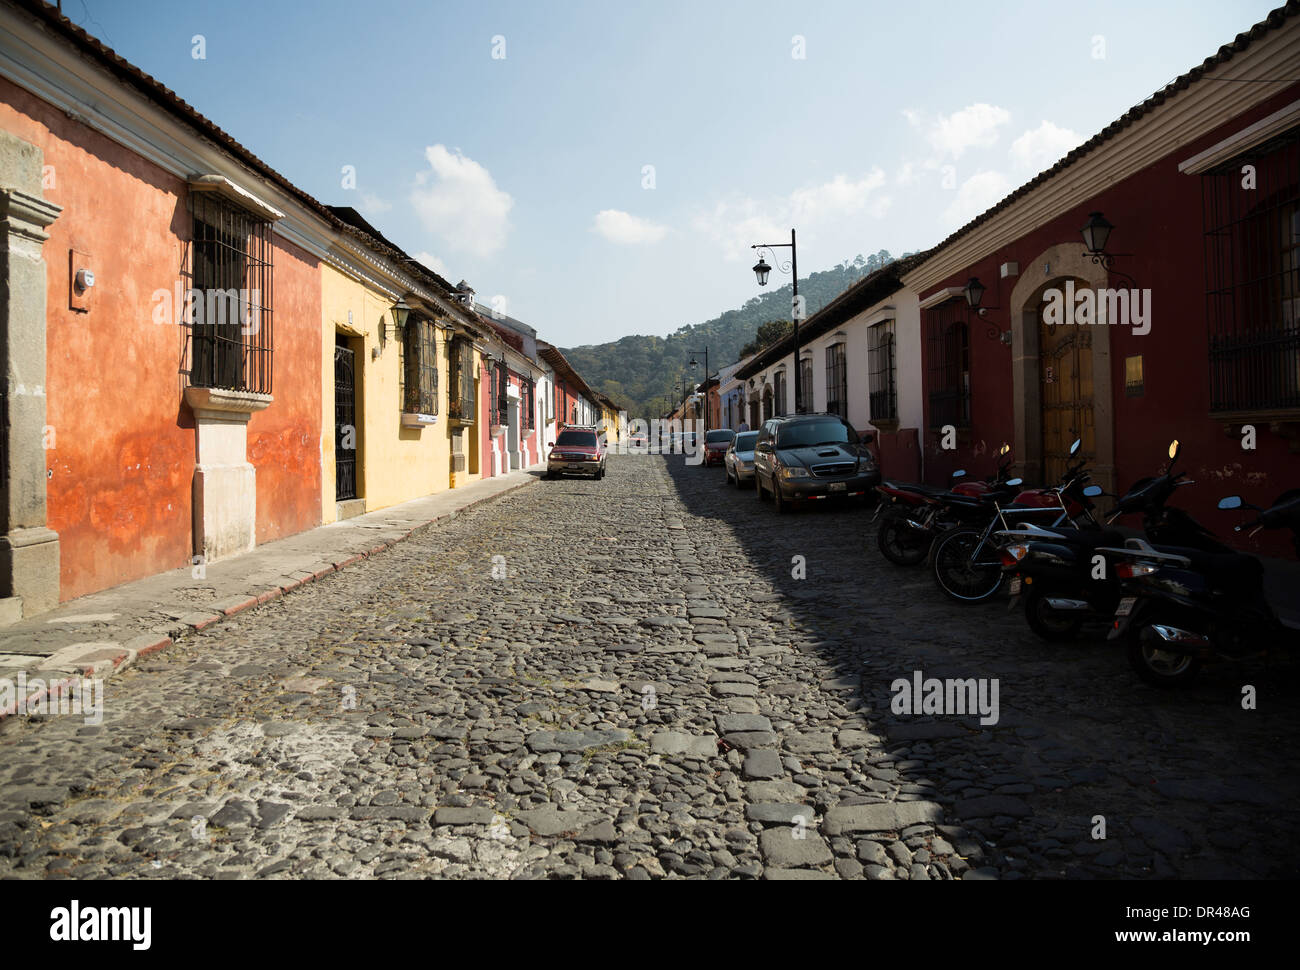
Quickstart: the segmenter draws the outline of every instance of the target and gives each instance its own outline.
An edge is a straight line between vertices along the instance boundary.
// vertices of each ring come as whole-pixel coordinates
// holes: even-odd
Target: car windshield
[[[735,434],[730,430],[716,430],[707,432],[706,437],[706,443],[727,443],[731,441]]]
[[[556,443],[557,446],[595,446],[597,442],[595,432],[573,431],[562,431],[557,438]]]
[[[853,440],[851,431],[843,422],[828,419],[823,421],[800,422],[791,424],[779,429],[776,448],[808,447],[825,444],[839,444],[848,443]]]
[[[746,432],[737,435],[734,444],[734,450],[744,452],[752,452],[758,436],[758,432]]]

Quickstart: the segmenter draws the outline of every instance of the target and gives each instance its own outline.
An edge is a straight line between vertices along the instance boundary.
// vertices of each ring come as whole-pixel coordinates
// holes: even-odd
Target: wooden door
[[[1092,333],[1089,325],[1062,324],[1050,327],[1044,320],[1044,302],[1039,308],[1041,422],[1042,426],[1043,485],[1057,485],[1069,463],[1086,458],[1095,461],[1096,453],[1093,405]],[[1076,438],[1082,438],[1081,450],[1072,460],[1068,449]]]

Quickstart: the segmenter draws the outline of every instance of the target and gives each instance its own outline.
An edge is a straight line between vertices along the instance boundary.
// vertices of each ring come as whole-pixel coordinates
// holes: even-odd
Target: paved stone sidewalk
[[[189,566],[68,601],[53,611],[0,629],[0,681],[38,680],[43,687],[27,694],[32,699],[77,677],[109,678],[134,662],[224,618],[263,604],[333,572],[348,567],[466,509],[537,481],[545,465],[538,465],[331,524],[262,545],[245,555],[202,567],[201,576]],[[13,714],[19,703],[0,704],[0,720]]]

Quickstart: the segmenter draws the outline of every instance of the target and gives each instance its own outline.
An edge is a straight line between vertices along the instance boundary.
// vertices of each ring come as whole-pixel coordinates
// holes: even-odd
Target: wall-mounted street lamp
[[[1132,255],[1130,254],[1112,254],[1104,251],[1111,233],[1115,227],[1098,210],[1089,214],[1088,222],[1080,230],[1087,250],[1083,255],[1090,257],[1093,263],[1100,265],[1108,272],[1124,277],[1136,288],[1136,280],[1128,274],[1114,268],[1112,262],[1115,255]]]
[[[391,310],[394,328],[394,339],[400,339],[406,325],[411,309],[403,296],[399,298]],[[381,320],[379,334],[381,349],[386,343],[388,338],[385,320]]]
[[[977,277],[971,276],[963,290],[965,299],[969,308],[976,311],[982,318],[989,309],[1001,309],[997,307],[982,307],[981,303],[986,289]],[[1011,330],[1004,331],[992,321],[985,321],[987,326],[986,335],[989,339],[996,339],[1008,346],[1011,342]]]
[[[778,269],[783,273],[791,273],[793,281],[792,312],[794,348],[794,357],[797,362],[799,351],[799,306],[797,264],[796,231],[792,228],[790,244],[756,244],[750,247],[760,251],[760,259],[753,269],[760,287],[766,285],[772,266],[767,263],[761,254],[763,250],[771,251]],[[803,407],[800,368],[795,369],[795,413],[802,413]],[[775,249],[787,248],[791,250],[790,260],[778,260]]]

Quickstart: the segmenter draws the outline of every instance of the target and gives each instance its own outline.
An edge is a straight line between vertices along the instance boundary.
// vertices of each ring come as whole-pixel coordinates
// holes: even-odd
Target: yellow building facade
[[[322,293],[322,522],[329,523],[442,491],[477,479],[477,460],[453,461],[453,424],[447,404],[452,380],[450,354],[463,354],[475,379],[479,370],[478,354],[471,343],[451,342],[460,322],[425,282],[350,244],[321,265]],[[467,447],[474,441],[472,429],[466,429],[456,444]]]

